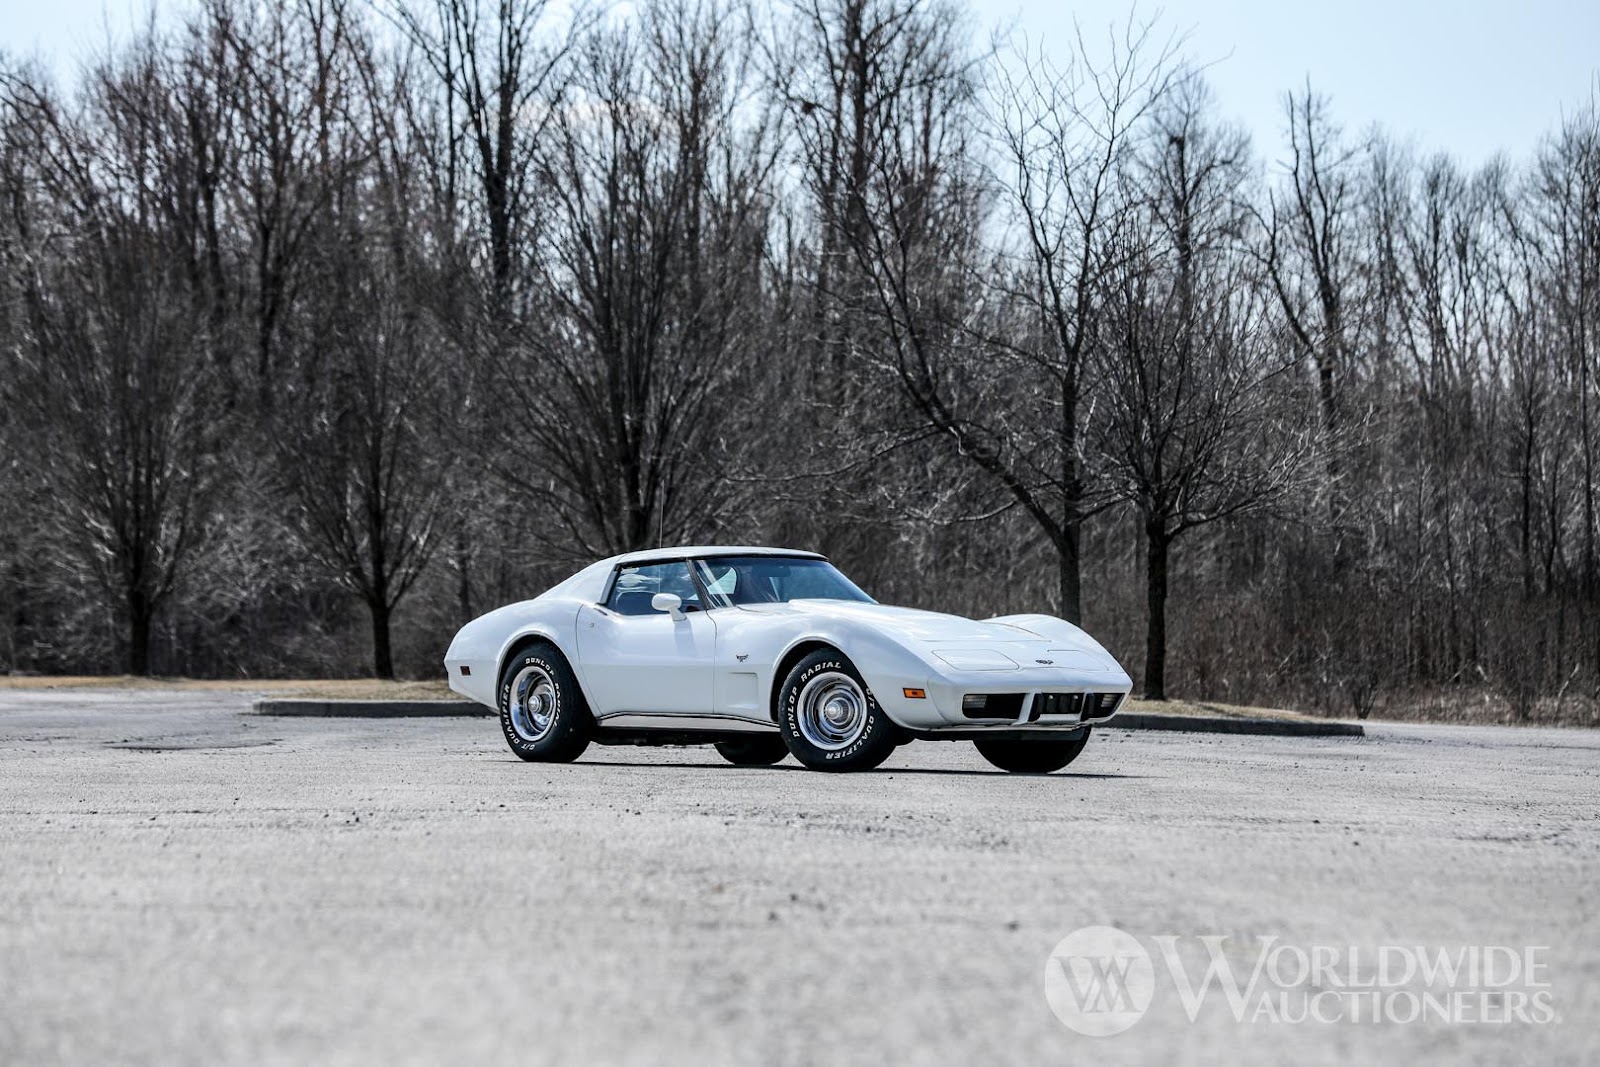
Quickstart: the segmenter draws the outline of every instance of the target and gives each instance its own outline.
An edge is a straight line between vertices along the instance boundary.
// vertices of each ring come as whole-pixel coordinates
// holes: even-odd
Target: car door
[[[579,655],[584,686],[596,717],[628,713],[663,715],[708,715],[713,709],[715,622],[703,609],[686,561],[625,566],[615,576],[605,604],[583,606],[577,621]],[[662,592],[677,594],[683,603],[683,618],[677,619],[650,606],[654,594]]]

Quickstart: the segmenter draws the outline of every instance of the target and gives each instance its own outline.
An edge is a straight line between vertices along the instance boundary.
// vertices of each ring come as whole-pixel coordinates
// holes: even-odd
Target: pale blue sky
[[[1281,93],[1309,79],[1333,99],[1336,117],[1353,132],[1378,122],[1423,150],[1447,150],[1477,165],[1499,148],[1523,157],[1562,114],[1589,99],[1600,73],[1600,0],[1462,0],[1452,3],[1412,0],[1168,0],[1163,5],[1140,4],[1141,15],[1160,11],[1163,26],[1189,32],[1188,55],[1211,66],[1208,72],[1221,112],[1250,130],[1265,155],[1274,155],[1279,139]],[[0,0],[0,48],[12,54],[45,54],[64,76],[74,68],[69,56],[103,42],[108,24],[116,36],[126,36],[131,21],[150,8],[147,0]],[[981,25],[1011,25],[1049,49],[1066,42],[1075,18],[1093,35],[1126,21],[1130,8],[1126,0],[972,0]],[[184,0],[164,0],[162,11],[182,9]]]
[[[1188,33],[1187,54],[1208,67],[1207,75],[1223,114],[1245,126],[1269,156],[1281,141],[1283,91],[1310,83],[1332,98],[1335,117],[1352,132],[1378,123],[1425,151],[1448,150],[1474,166],[1502,149],[1517,157],[1527,154],[1563,114],[1588,100],[1600,75],[1600,0],[1184,0],[1158,4],[1140,3],[1140,14],[1160,12],[1162,25]],[[1074,17],[1088,31],[1127,23],[1128,0],[978,0],[977,9],[998,22],[1013,18],[1018,29],[1047,44],[1071,34]]]

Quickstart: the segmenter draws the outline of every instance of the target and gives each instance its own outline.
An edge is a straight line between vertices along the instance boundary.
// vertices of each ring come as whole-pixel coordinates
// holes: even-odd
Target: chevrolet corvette
[[[852,771],[877,767],[899,746],[913,740],[969,740],[990,763],[1009,772],[1048,773],[1066,766],[1084,749],[1093,726],[1113,717],[1132,686],[1128,676],[1106,649],[1075,625],[1041,613],[982,619],[878,604],[818,553],[745,547],[687,547],[630,553],[598,561],[531,600],[502,607],[470,622],[457,633],[444,660],[452,689],[497,711],[506,742],[516,756],[535,763],[576,760],[590,744],[711,744],[733,765],[771,765],[789,756],[813,770]]]

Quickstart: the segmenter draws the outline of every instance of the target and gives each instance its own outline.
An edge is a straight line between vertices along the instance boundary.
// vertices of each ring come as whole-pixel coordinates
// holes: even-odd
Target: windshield
[[[706,587],[712,606],[723,606],[768,603],[782,603],[799,599],[827,599],[874,603],[871,598],[825,560],[774,556],[752,556],[748,557],[722,557],[696,561],[695,565],[702,584]]]

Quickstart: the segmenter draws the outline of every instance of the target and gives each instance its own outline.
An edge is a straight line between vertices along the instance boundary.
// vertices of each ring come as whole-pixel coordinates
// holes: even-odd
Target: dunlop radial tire
[[[811,769],[842,772],[876,768],[896,749],[900,733],[878,704],[850,659],[834,649],[820,649],[805,656],[792,669],[777,693],[777,720],[784,743],[799,762]]]

